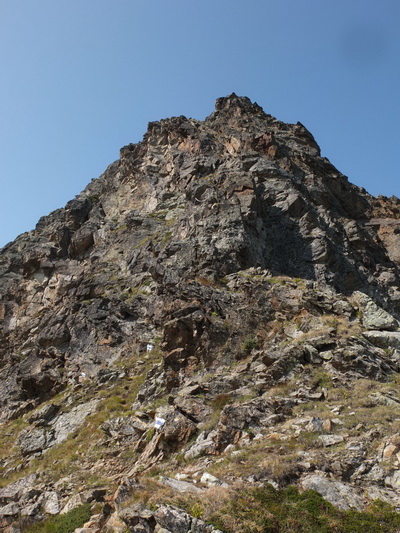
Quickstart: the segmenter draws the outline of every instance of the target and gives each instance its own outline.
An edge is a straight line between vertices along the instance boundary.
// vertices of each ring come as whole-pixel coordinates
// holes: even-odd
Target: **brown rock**
[[[390,458],[400,450],[399,445],[391,444],[389,444],[384,448],[382,456],[384,457],[382,458]]]

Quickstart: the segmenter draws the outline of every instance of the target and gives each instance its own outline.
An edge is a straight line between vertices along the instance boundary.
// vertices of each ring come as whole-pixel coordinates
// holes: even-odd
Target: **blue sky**
[[[399,98],[400,76],[400,2],[396,0],[338,0],[331,2],[314,0],[142,0],[0,0],[0,246],[34,227],[39,217],[63,206],[118,157],[120,146],[141,140],[149,121],[181,114],[202,119],[213,111],[215,98],[235,92],[259,103],[265,111],[287,122],[301,121],[313,133],[325,156],[354,183],[366,188],[371,194],[400,195],[398,163],[400,114]]]

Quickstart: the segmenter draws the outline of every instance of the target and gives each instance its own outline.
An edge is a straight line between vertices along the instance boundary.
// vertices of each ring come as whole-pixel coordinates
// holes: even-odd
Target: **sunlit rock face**
[[[31,458],[43,455],[80,430],[104,405],[105,391],[133,391],[132,380],[141,380],[124,417],[122,408],[98,421],[107,439],[135,446],[137,461],[128,468],[132,476],[179,453],[191,459],[206,454],[217,456],[227,448],[254,436],[244,432],[249,424],[262,434],[284,423],[300,403],[326,400],[326,392],[307,379],[317,368],[352,388],[352,380],[367,379],[383,382],[398,372],[398,320],[400,316],[400,201],[396,198],[373,197],[353,184],[324,157],[311,133],[301,124],[281,123],[247,98],[234,95],[217,99],[215,111],[203,121],[181,116],[150,123],[142,142],[122,147],[119,159],[64,208],[40,219],[34,231],[22,235],[0,251],[0,418],[3,422],[22,417],[26,422],[22,432],[15,435],[25,468]],[[288,397],[276,399],[267,395],[272,386],[300,375],[305,384]],[[321,422],[302,424],[315,431],[331,431],[341,425],[328,419],[324,430]],[[329,448],[347,440],[341,434],[318,441]],[[149,434],[155,409],[163,423],[154,435]],[[53,485],[47,479],[46,492],[59,501]],[[343,465],[342,480],[351,476]],[[347,454],[356,464],[356,451]],[[154,525],[157,515],[145,519]],[[353,496],[360,509],[360,495]],[[236,398],[247,398],[238,406]]]

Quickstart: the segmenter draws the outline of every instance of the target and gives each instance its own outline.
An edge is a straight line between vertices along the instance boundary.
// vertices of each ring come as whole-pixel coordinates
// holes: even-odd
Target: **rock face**
[[[313,474],[304,481],[340,507],[358,507],[369,498],[344,484],[368,480],[370,492],[393,503],[398,490],[398,460],[394,451],[382,468],[373,446],[361,453],[366,441],[378,444],[385,436],[378,430],[363,438],[371,429],[364,411],[391,404],[394,411],[383,415],[395,420],[400,401],[389,385],[399,373],[400,265],[400,200],[373,196],[353,185],[324,157],[310,132],[301,124],[283,124],[247,98],[232,95],[217,100],[215,111],[203,121],[178,117],[150,123],[142,142],[122,147],[119,159],[64,208],[40,219],[34,231],[22,235],[0,251],[0,418],[0,436],[14,451],[0,460],[5,476],[21,472],[35,461],[57,461],[59,474],[37,465],[46,501],[33,494],[30,503],[55,515],[80,484],[63,463],[71,454],[97,476],[115,477],[109,489],[112,494],[119,475],[136,476],[181,457],[202,462],[264,439],[282,442],[310,433],[315,435],[315,448],[281,479],[269,467],[245,479],[279,483],[297,481],[303,472],[324,466],[325,475]],[[155,513],[140,511],[99,518],[96,527],[106,528],[107,520],[122,528],[166,531],[177,512],[183,525],[170,531],[212,531],[192,517],[167,506]],[[4,501],[3,515],[8,527],[20,514],[25,501],[16,496]],[[360,387],[357,406],[343,391]],[[337,448],[354,443],[339,459]],[[286,383],[287,390],[280,394],[273,388]],[[373,397],[371,383],[380,384]],[[301,407],[313,404],[316,412]]]

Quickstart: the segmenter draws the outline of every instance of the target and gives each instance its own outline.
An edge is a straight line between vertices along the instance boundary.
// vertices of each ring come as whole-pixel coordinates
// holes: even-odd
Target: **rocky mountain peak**
[[[246,487],[272,482],[277,490],[289,482],[327,494],[340,507],[362,509],[375,496],[393,503],[398,495],[398,427],[389,430],[379,418],[381,413],[396,426],[400,400],[394,387],[399,374],[400,264],[400,201],[396,198],[373,197],[353,184],[322,155],[319,146],[305,125],[281,123],[247,98],[234,94],[217,100],[214,112],[203,121],[179,116],[150,123],[142,141],[122,147],[119,159],[64,207],[40,219],[34,231],[22,235],[0,251],[0,402],[1,410],[0,441],[5,444],[0,463],[6,479],[35,471],[31,513],[32,522],[56,500],[65,507],[74,506],[73,493],[82,493],[81,503],[109,497],[115,525],[132,529],[139,523],[152,533],[179,519],[168,506],[158,514],[141,507],[124,514],[118,505],[144,483],[154,498],[161,485],[172,491],[196,491],[194,472],[203,471],[199,494],[206,497],[207,483],[216,483],[228,493],[239,483]],[[6,527],[19,527],[25,495],[18,482],[0,496],[0,519]],[[218,457],[233,461],[240,449],[254,455],[255,469],[218,467]],[[96,481],[82,492],[78,491],[84,481],[71,465],[77,456]],[[164,475],[156,483],[148,473],[155,467],[190,479],[182,485]],[[277,439],[284,475],[271,463]],[[113,531],[106,515],[96,521],[97,531]],[[185,514],[188,527],[179,531],[191,531],[193,517]],[[196,531],[212,532],[204,522]],[[207,468],[219,473],[223,481],[208,473]],[[71,480],[63,486],[65,471]]]
[[[237,116],[243,114],[255,115],[264,114],[263,109],[257,103],[253,102],[247,97],[243,97],[237,96],[234,92],[230,95],[225,97],[217,98],[215,106],[215,111],[218,112]]]

